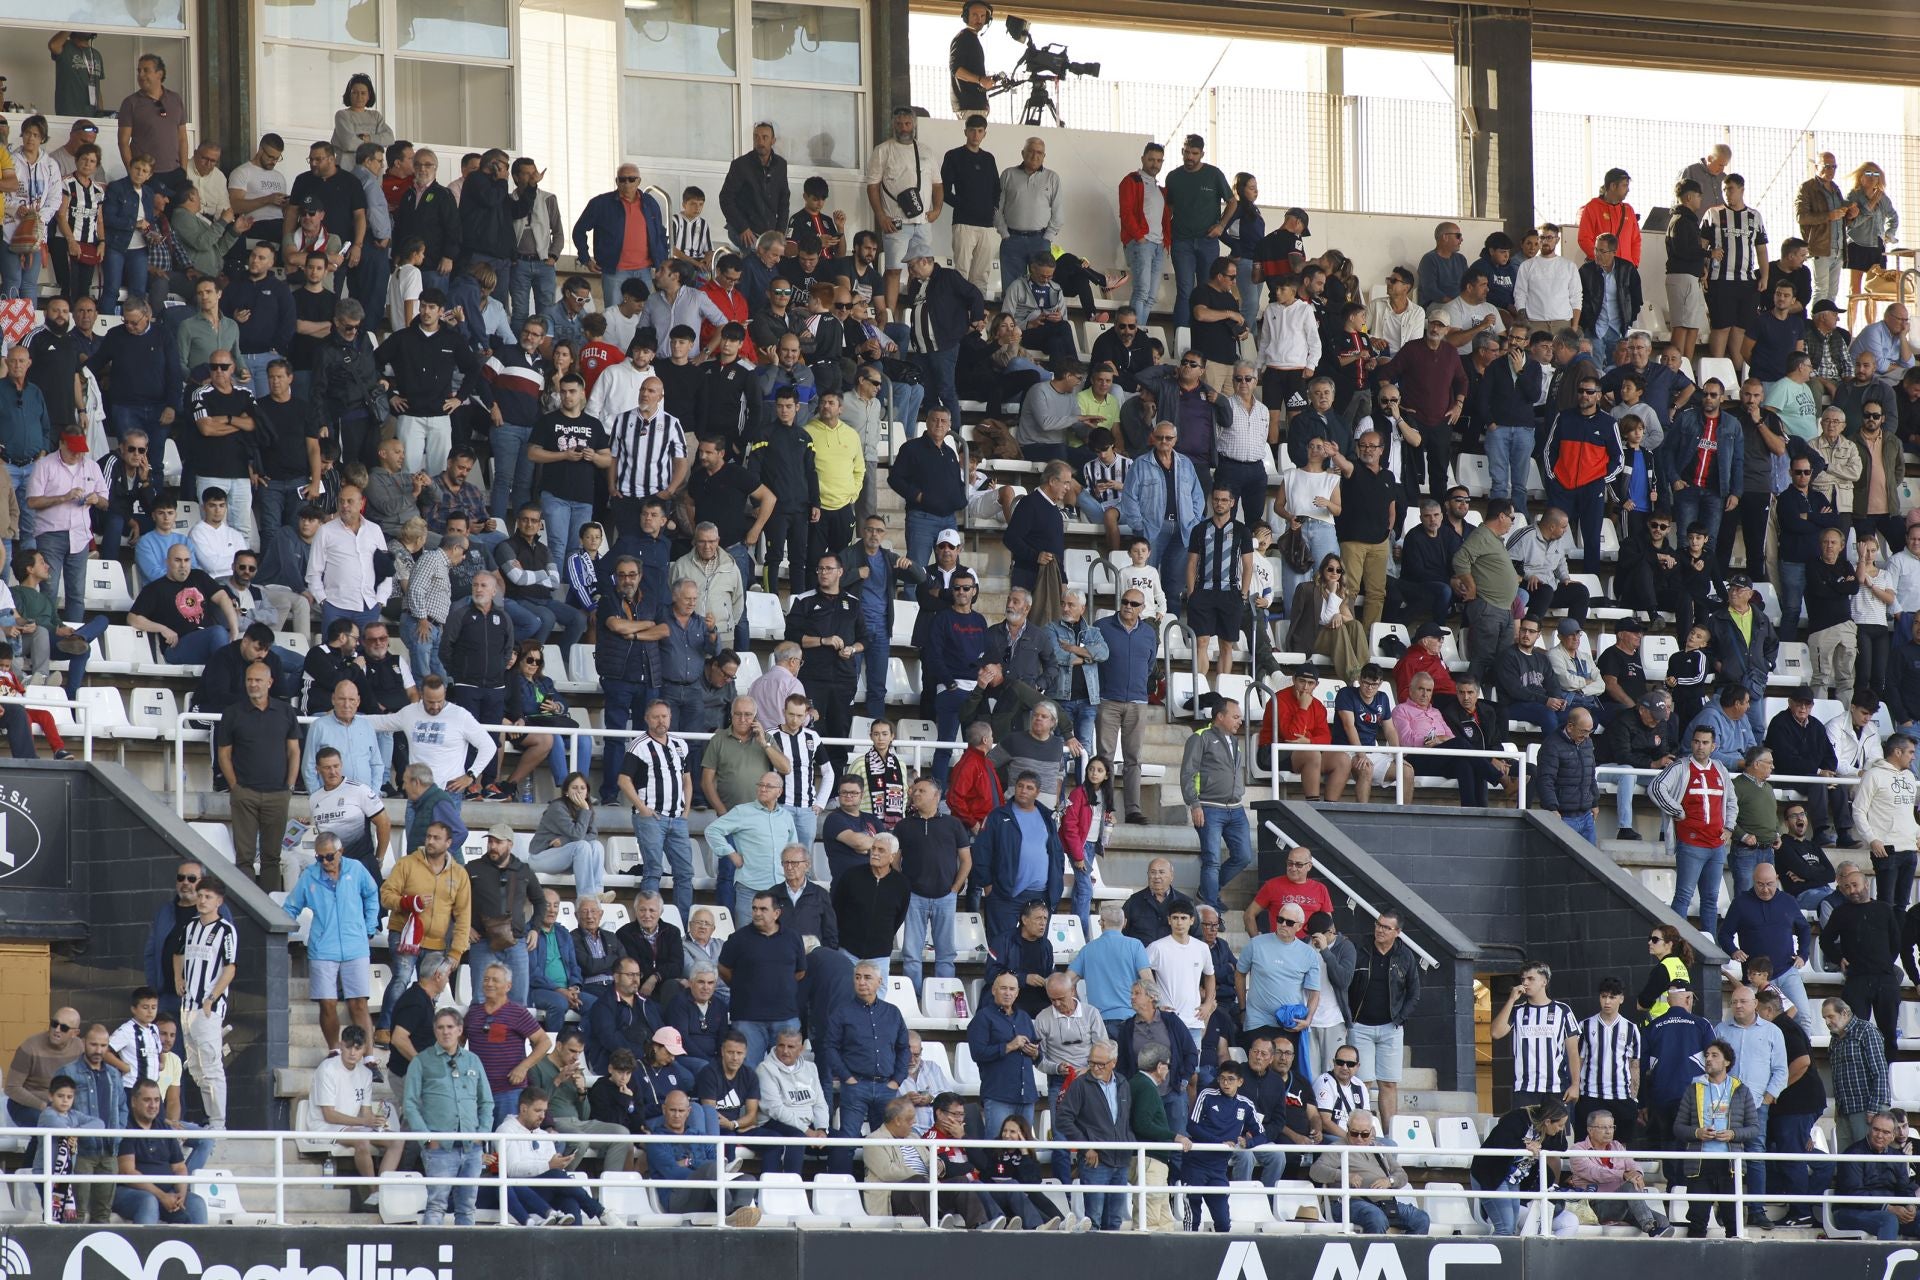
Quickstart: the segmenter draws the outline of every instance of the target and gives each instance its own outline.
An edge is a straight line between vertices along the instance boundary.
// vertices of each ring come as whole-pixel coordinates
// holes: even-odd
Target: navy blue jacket
[[[591,258],[604,272],[614,270],[622,255],[626,224],[626,216],[616,192],[605,192],[591,198],[572,227],[572,238],[578,256],[584,259]],[[647,230],[649,259],[656,268],[667,261],[669,248],[664,219],[657,202],[651,195],[642,191],[643,216]]]
[[[1717,935],[1720,946],[1730,954],[1737,949],[1751,955],[1766,955],[1772,960],[1776,975],[1790,972],[1795,956],[1810,957],[1811,935],[1809,926],[1796,900],[1788,894],[1776,891],[1772,900],[1763,901],[1751,890],[1736,895],[1726,914],[1721,919]]]
[[[285,281],[270,273],[264,280],[255,281],[243,273],[236,279],[231,279],[221,297],[221,312],[230,318],[243,309],[251,313],[245,322],[239,322],[242,352],[249,354],[279,353],[284,355],[290,352],[295,334],[296,314],[295,301]]]
[[[957,679],[975,679],[985,656],[989,623],[984,616],[976,612],[959,613],[948,609],[934,614],[926,629],[923,654],[924,678],[932,682],[936,689]]]
[[[1169,1079],[1175,1090],[1170,1096],[1177,1108],[1185,1105],[1185,1086],[1199,1071],[1199,1055],[1191,1032],[1172,1010],[1160,1010],[1157,1019],[1167,1030],[1174,1055]],[[1139,1018],[1136,1014],[1125,1021],[1116,1042],[1118,1056],[1115,1069],[1130,1080],[1138,1071],[1132,1036]]]
[[[1713,651],[1723,681],[1740,684],[1756,697],[1764,697],[1768,676],[1777,663],[1779,644],[1777,634],[1765,610],[1749,605],[1753,616],[1750,641],[1744,639],[1724,608],[1715,614],[1709,624]]]
[[[731,1025],[729,1002],[716,993],[708,1002],[704,1020],[690,990],[683,989],[666,1011],[667,1024],[680,1032],[688,1056],[715,1063],[718,1059],[720,1042]]]
[[[1689,1012],[1672,1007],[1647,1027],[1642,1037],[1642,1105],[1676,1105],[1691,1083],[1704,1070],[1700,1056],[1716,1037],[1712,1024]]]
[[[949,443],[936,449],[929,437],[922,435],[902,444],[889,471],[888,485],[905,500],[907,510],[934,514],[950,518],[958,514],[967,502],[965,475],[953,445]]]
[[[627,619],[628,613],[618,592],[608,591],[602,596],[598,612],[599,624],[595,649],[596,669],[602,681],[615,680],[646,684],[653,670],[658,642],[633,639],[616,635],[606,624],[611,618]],[[643,589],[632,604],[632,620],[650,623],[661,621],[661,607],[649,599]]]
[[[1049,552],[1054,556],[1055,570],[1065,582],[1065,513],[1038,490],[1027,493],[1014,508],[1003,535],[1003,542],[1011,556],[1013,564],[1012,585],[1030,588],[1037,582],[1039,568],[1037,560],[1040,553]]]
[[[1130,632],[1122,625],[1117,615],[1109,615],[1095,623],[1108,645],[1109,657],[1098,665],[1102,701],[1144,703],[1148,701],[1159,637],[1157,629],[1150,623],[1141,621]]]
[[[969,1023],[967,1043],[981,1076],[980,1096],[984,1099],[1021,1106],[1033,1104],[1037,1098],[1033,1069],[1035,1062],[1023,1053],[1009,1053],[1005,1045],[1019,1035],[1037,1044],[1038,1037],[1031,1017],[1017,1006],[1008,1014],[988,1000]],[[1192,1035],[1183,1030],[1190,1044]]]
[[[1536,777],[1536,793],[1542,808],[1565,815],[1576,815],[1593,809],[1599,803],[1592,735],[1576,745],[1562,730],[1546,736],[1540,748]]]
[[[124,324],[113,328],[102,339],[87,366],[102,386],[103,397],[108,407],[179,408],[183,377],[175,344],[167,338],[158,322],[150,322],[146,331],[136,336]]]
[[[1775,505],[1780,559],[1782,563],[1806,564],[1818,553],[1818,537],[1827,527],[1846,531],[1851,522],[1848,515],[1837,512],[1832,496],[1810,487],[1804,495],[1791,486],[1776,496]]]
[[[930,350],[940,352],[957,349],[962,340],[986,314],[983,295],[965,276],[951,268],[937,265],[925,282],[915,282],[907,291],[907,298],[923,298],[921,314],[916,320],[917,336],[931,341]]]
[[[896,1007],[878,995],[871,1004],[863,1004],[856,998],[835,1006],[827,1016],[823,1040],[818,1046],[823,1073],[830,1080],[841,1083],[854,1076],[865,1082],[900,1082],[908,1073],[910,1055],[908,1033],[903,1016]]]
[[[979,870],[975,878],[980,885],[993,887],[996,892],[1005,893],[1017,882],[1022,839],[1013,804],[1009,802],[989,813],[973,845],[974,867]],[[1064,878],[1065,857],[1053,813],[1045,804],[1035,804],[1046,834],[1048,867],[1045,897],[1049,903],[1059,902]]]
[[[156,188],[151,180],[136,192],[130,179],[123,177],[108,183],[102,208],[106,248],[127,250],[138,220],[144,219],[151,223],[158,217],[152,204]]]
[[[641,1058],[655,1031],[664,1025],[657,1007],[646,997],[637,997],[634,1005],[623,1004],[614,993],[610,992],[595,1001],[587,1016],[587,1056],[590,1069],[605,1074],[611,1053],[624,1047]]]

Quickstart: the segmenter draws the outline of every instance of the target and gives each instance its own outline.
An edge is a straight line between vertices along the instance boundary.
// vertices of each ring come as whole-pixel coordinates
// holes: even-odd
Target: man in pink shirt
[[[88,553],[92,538],[91,509],[108,507],[107,487],[97,465],[90,459],[86,434],[71,431],[61,436],[58,450],[41,456],[31,467],[25,503],[34,513],[35,548],[47,557],[50,574],[47,591],[50,598],[61,583],[63,621],[78,624],[82,619]]]
[[[1588,1117],[1587,1137],[1570,1147],[1571,1185],[1589,1191],[1591,1206],[1600,1223],[1630,1221],[1650,1237],[1672,1236],[1674,1228],[1651,1200],[1612,1200],[1604,1197],[1626,1193],[1646,1192],[1644,1171],[1633,1157],[1612,1154],[1627,1149],[1614,1138],[1617,1126],[1614,1115],[1603,1109],[1592,1112]]]

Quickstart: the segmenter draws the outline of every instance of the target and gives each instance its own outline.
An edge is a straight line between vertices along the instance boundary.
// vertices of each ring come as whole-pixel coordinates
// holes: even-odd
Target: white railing
[[[1276,742],[1269,744],[1269,759],[1274,799],[1282,799],[1281,761],[1283,753],[1289,756],[1297,752],[1341,753],[1353,756],[1384,754],[1395,758],[1394,781],[1396,805],[1405,806],[1410,802],[1411,787],[1406,772],[1397,765],[1406,758],[1414,756],[1429,757],[1444,761],[1450,758],[1471,759],[1503,759],[1512,762],[1517,780],[1517,807],[1526,808],[1528,799],[1527,760],[1523,749],[1512,746],[1475,750],[1452,750],[1444,747],[1338,744]]]
[[[15,695],[0,696],[0,704],[16,704],[28,712],[66,710],[74,713],[82,743],[81,760],[90,762],[93,757],[93,726],[94,710],[88,703],[66,698],[37,697],[31,699]]]
[[[574,1173],[566,1184],[595,1193],[615,1189],[713,1193],[713,1222],[699,1223],[690,1211],[669,1215],[725,1230],[729,1193],[775,1191],[804,1194],[806,1184],[736,1176],[727,1165],[750,1149],[800,1145],[819,1150],[888,1146],[917,1148],[928,1170],[923,1182],[854,1184],[857,1191],[880,1188],[926,1194],[930,1224],[942,1221],[942,1197],[1021,1192],[1125,1196],[1136,1228],[1144,1228],[1149,1196],[1243,1194],[1247,1189],[1226,1184],[1147,1186],[1146,1163],[1150,1155],[1233,1154],[1247,1148],[1182,1141],[1181,1146],[1132,1142],[1004,1142],[923,1135],[904,1139],[745,1135],[432,1133],[400,1131],[328,1132],[165,1130],[181,1142],[232,1139],[271,1142],[273,1172],[259,1174],[205,1173],[174,1175],[52,1173],[49,1139],[151,1137],[152,1129],[0,1128],[0,1135],[40,1140],[33,1168],[0,1174],[0,1183],[37,1186],[43,1220],[53,1222],[56,1185],[165,1183],[178,1188],[215,1183],[273,1190],[273,1223],[287,1226],[287,1190],[306,1187],[398,1190],[402,1186],[492,1188],[498,1199],[500,1225],[509,1225],[508,1188],[551,1189],[557,1180],[506,1175],[505,1162],[476,1179],[428,1176],[420,1179],[332,1174],[287,1157],[288,1143],[368,1140],[475,1144],[496,1152],[508,1143],[548,1142],[566,1151],[581,1146],[609,1149],[666,1146],[712,1147],[710,1177],[593,1179]],[[1519,1202],[1529,1211],[1528,1234],[1551,1237],[1555,1200],[1651,1201],[1663,1213],[1675,1199],[1692,1206],[1732,1204],[1736,1238],[1747,1238],[1746,1215],[1767,1205],[1888,1207],[1884,1197],[1746,1191],[1749,1164],[1907,1164],[1905,1155],[1662,1151],[1608,1152],[1639,1161],[1731,1164],[1734,1184],[1729,1192],[1618,1189],[1598,1191],[1557,1182],[1560,1167],[1569,1173],[1573,1151],[1543,1151],[1529,1186],[1498,1190],[1432,1184],[1391,1188],[1392,1198],[1413,1202],[1460,1199]],[[1004,1149],[1045,1151],[1065,1146],[1076,1152],[1125,1153],[1132,1179],[1120,1185],[957,1182],[940,1179],[937,1147],[987,1154]],[[1319,1204],[1339,1207],[1339,1231],[1357,1235],[1350,1202],[1376,1195],[1375,1189],[1352,1187],[1351,1163],[1354,1153],[1383,1152],[1407,1164],[1452,1166],[1480,1156],[1517,1157],[1513,1149],[1371,1147],[1263,1144],[1254,1151],[1339,1157],[1340,1182],[1315,1190]]]
[[[1351,905],[1377,921],[1382,912],[1323,864],[1315,864],[1314,873],[1345,895]],[[1420,960],[1422,968],[1435,969],[1439,963],[1436,958],[1403,930],[1401,937]],[[1267,821],[1262,824],[1286,850],[1294,847],[1295,842],[1275,822]]]
[[[169,769],[169,785],[174,795],[176,816],[186,816],[186,747],[192,726],[214,726],[223,718],[219,712],[182,711],[175,722],[172,737],[173,751]],[[623,742],[642,735],[645,729],[613,729],[571,726],[483,724],[478,727],[499,738],[509,735],[557,736],[573,741],[581,739],[617,739]],[[930,762],[931,753],[942,750],[965,751],[966,743],[896,738],[892,748],[896,753],[909,758],[915,771],[923,771],[923,765]],[[872,743],[860,738],[821,738],[822,746],[867,749]],[[677,732],[669,735],[690,743],[703,743],[715,735],[708,732]],[[303,715],[297,718],[301,725],[310,725],[323,717]],[[570,760],[576,757],[571,746],[567,753]],[[499,752],[505,750],[503,742],[495,744]]]

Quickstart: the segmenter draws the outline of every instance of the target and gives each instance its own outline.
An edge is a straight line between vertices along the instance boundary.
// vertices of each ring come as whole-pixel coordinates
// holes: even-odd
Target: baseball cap
[[[515,830],[510,824],[503,821],[492,826],[486,834],[491,838],[497,838],[511,842],[515,837]]]
[[[951,528],[940,531],[936,538],[936,545],[945,545],[959,547],[963,545],[962,535],[955,529]]]
[[[670,1027],[663,1027],[656,1031],[651,1038],[653,1043],[664,1046],[674,1056],[683,1056],[685,1052],[683,1040],[680,1030]]]
[[[1812,314],[1817,315],[1824,313],[1833,313],[1838,314],[1841,310],[1835,302],[1830,299],[1822,299],[1812,304]]]
[[[1788,693],[1788,704],[1799,704],[1812,705],[1816,700],[1813,690],[1805,685],[1795,688]]]
[[[1679,991],[1691,992],[1696,989],[1689,979],[1681,977],[1670,981],[1667,986],[1668,992]]]
[[[1645,626],[1638,618],[1628,617],[1620,620],[1616,625],[1615,634],[1618,635],[1627,633],[1644,634]]]
[[[1747,573],[1735,573],[1728,576],[1726,580],[1726,585],[1729,589],[1736,588],[1753,589],[1753,579]]]
[[[1562,637],[1579,634],[1582,628],[1578,620],[1568,617],[1559,620],[1555,632]]]
[[[301,197],[296,203],[302,213],[319,211],[324,207],[319,197],[309,192]]]
[[[1651,711],[1663,712],[1671,708],[1671,702],[1669,697],[1664,691],[1653,690],[1642,696],[1638,703],[1639,706]]]
[[[1305,678],[1317,681],[1321,678],[1321,672],[1316,664],[1310,662],[1299,665],[1293,673],[1293,678]]]
[[[81,433],[72,432],[62,434],[60,438],[61,445],[69,452],[84,455],[89,452],[87,435]]]
[[[1422,625],[1416,632],[1414,638],[1419,641],[1428,638],[1443,638],[1449,634],[1449,630],[1432,621]]]
[[[1290,207],[1283,217],[1298,220],[1301,227],[1299,234],[1303,238],[1309,235],[1309,215],[1305,210],[1298,207]]]

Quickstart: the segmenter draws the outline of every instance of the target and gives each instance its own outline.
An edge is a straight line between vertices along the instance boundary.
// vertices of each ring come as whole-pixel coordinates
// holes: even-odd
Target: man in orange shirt
[[[1594,242],[1600,234],[1610,234],[1616,237],[1616,255],[1638,268],[1641,256],[1641,231],[1637,213],[1626,200],[1631,180],[1627,170],[1617,167],[1607,170],[1600,193],[1583,207],[1578,228],[1577,241],[1584,255],[1590,259],[1594,256]]]

